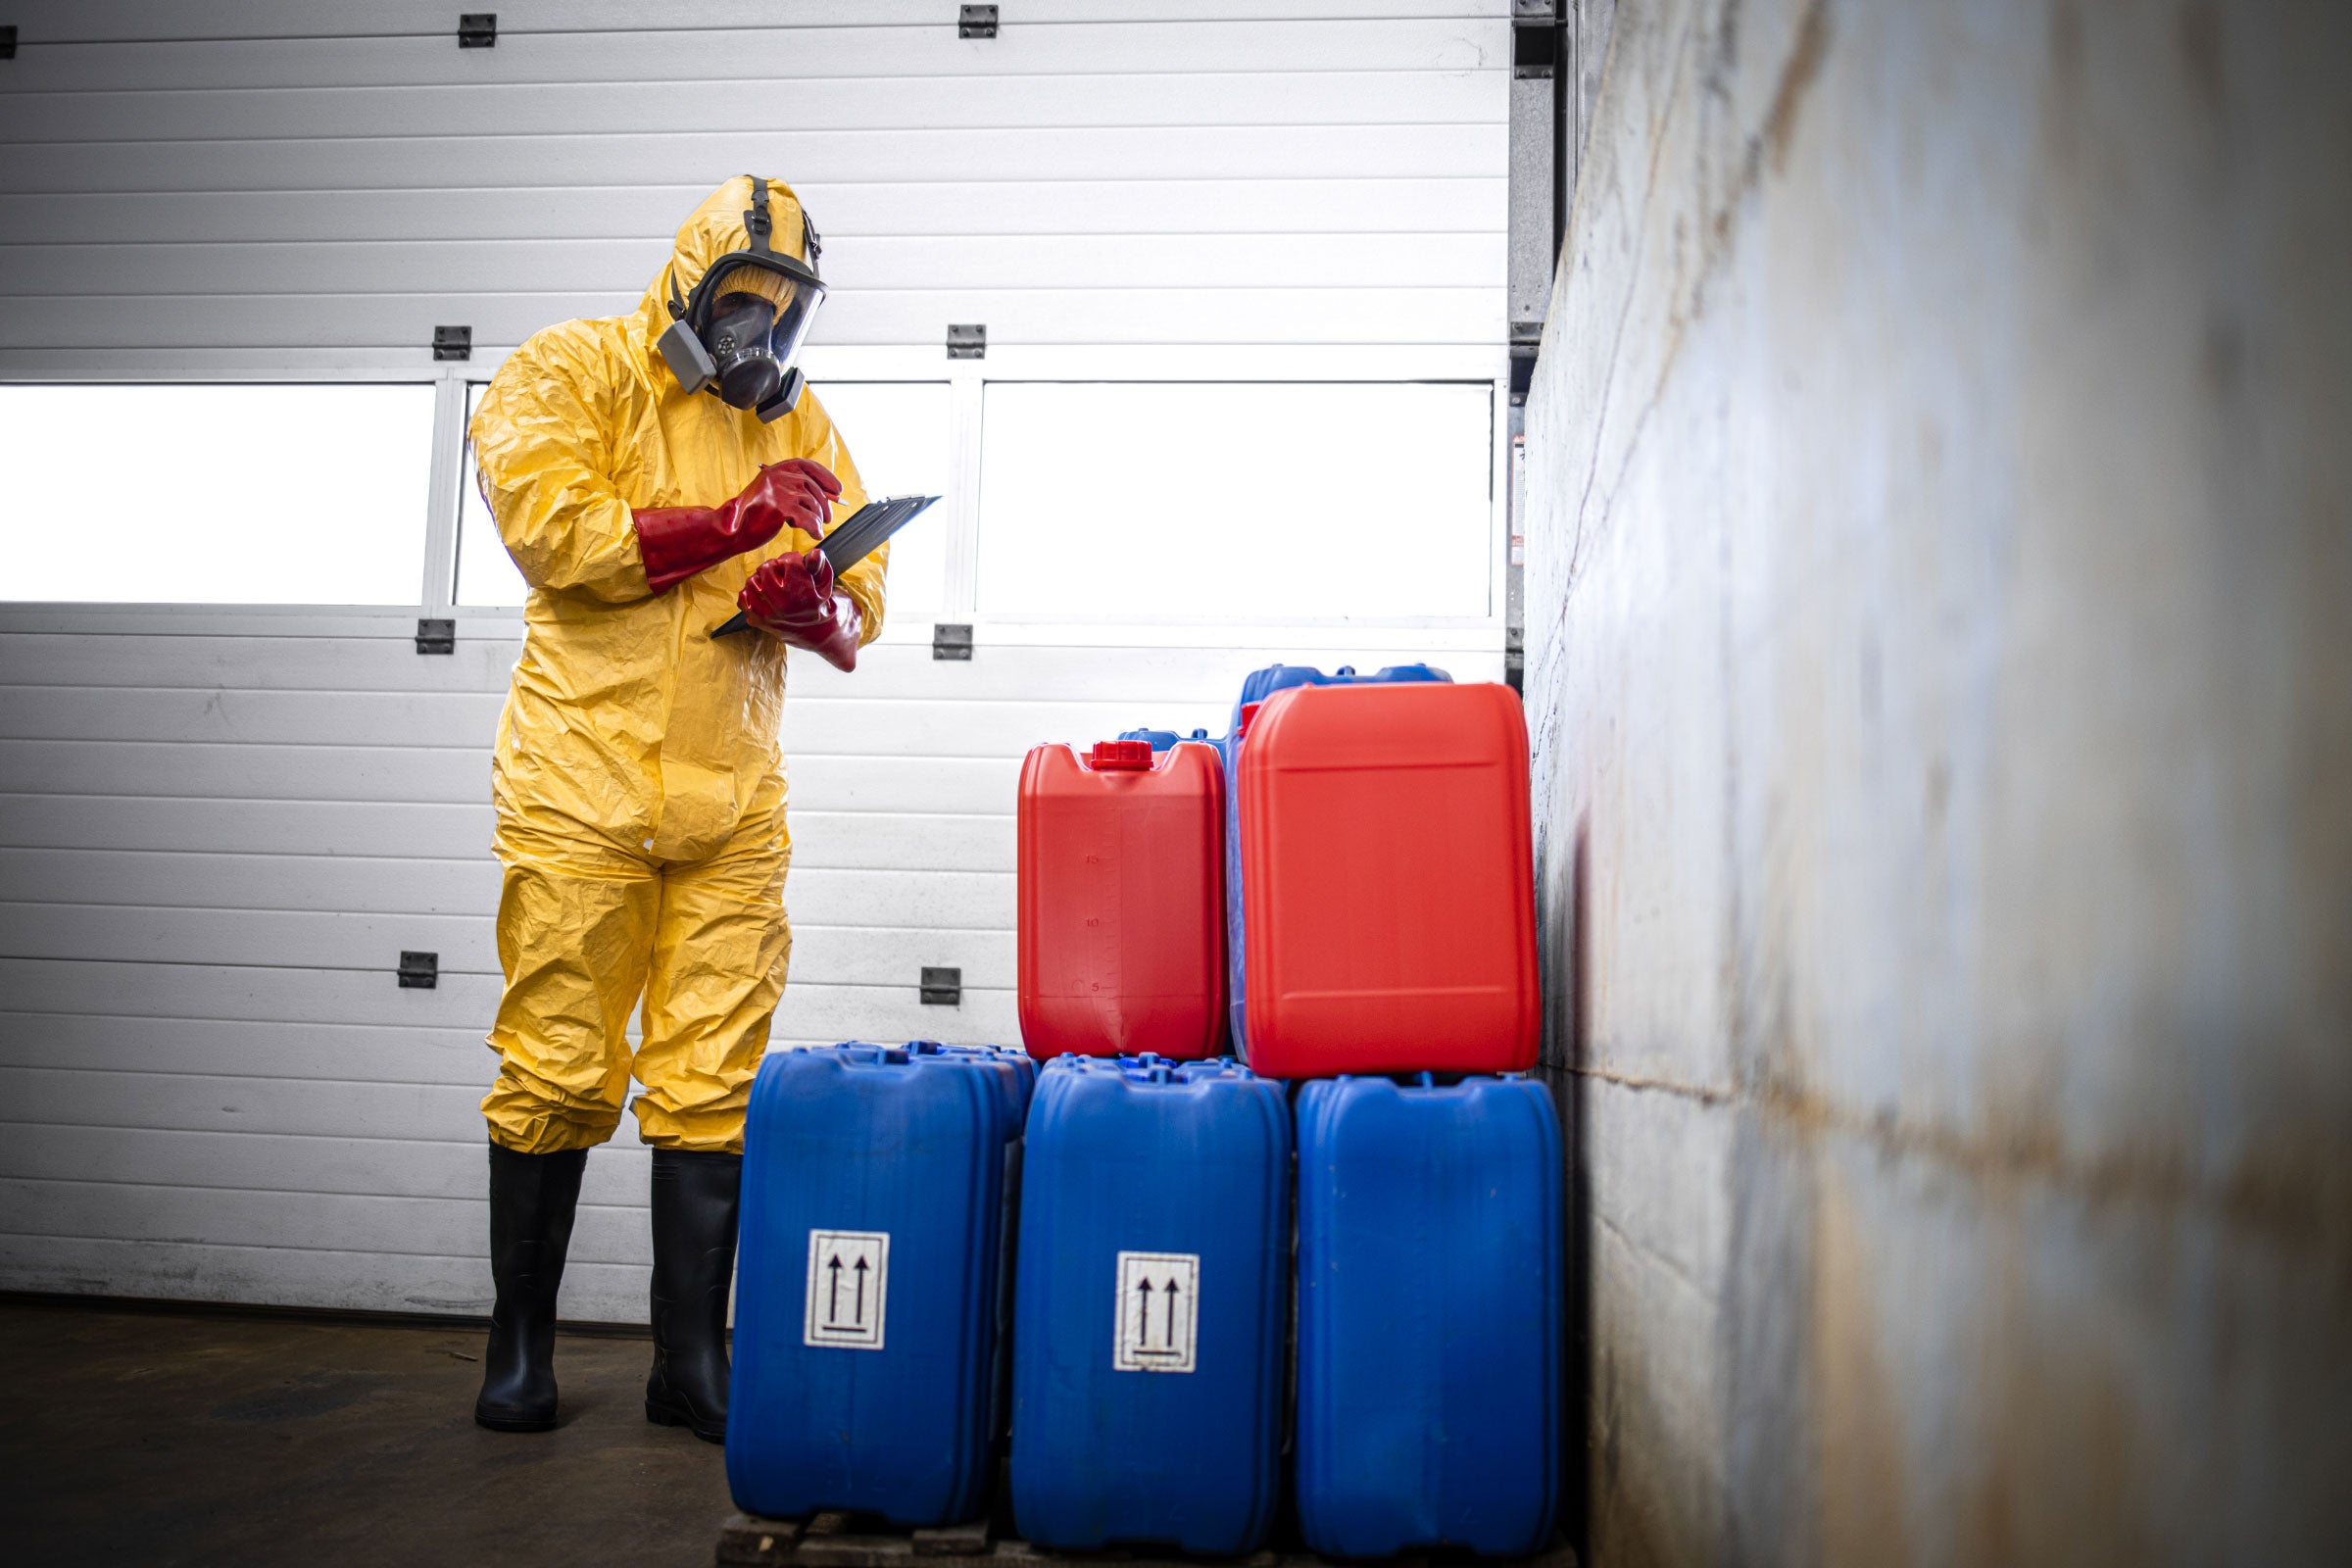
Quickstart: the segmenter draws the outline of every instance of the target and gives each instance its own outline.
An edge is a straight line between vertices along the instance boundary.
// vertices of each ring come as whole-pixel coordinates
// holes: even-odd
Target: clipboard
[[[905,495],[870,501],[850,518],[830,529],[819,541],[816,551],[827,559],[837,575],[854,566],[940,498],[936,496]],[[740,612],[709,634],[714,639],[729,636],[749,628],[748,612]]]

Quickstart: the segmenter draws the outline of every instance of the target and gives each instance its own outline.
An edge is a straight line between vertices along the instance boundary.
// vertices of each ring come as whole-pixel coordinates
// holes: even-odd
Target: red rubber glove
[[[791,526],[821,538],[830,520],[830,501],[841,494],[841,482],[824,466],[807,459],[792,459],[766,466],[737,497],[717,508],[636,509],[632,515],[651,591],[657,596],[697,573],[747,551],[761,547]]]
[[[817,550],[797,555],[789,554],[768,560],[756,568],[739,595],[738,604],[753,623],[793,647],[810,650],[844,672],[854,670],[860,639],[861,614],[854,599],[836,590],[832,564]]]

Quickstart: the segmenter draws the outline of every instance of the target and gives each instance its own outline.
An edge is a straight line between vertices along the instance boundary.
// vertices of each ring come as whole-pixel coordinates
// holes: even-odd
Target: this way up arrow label
[[[1114,1321],[1114,1370],[1188,1372],[1195,1371],[1200,1265],[1199,1254],[1122,1251],[1117,1254],[1117,1315]]]
[[[886,1310],[889,1239],[888,1233],[814,1230],[810,1231],[804,1341],[808,1346],[882,1349]]]

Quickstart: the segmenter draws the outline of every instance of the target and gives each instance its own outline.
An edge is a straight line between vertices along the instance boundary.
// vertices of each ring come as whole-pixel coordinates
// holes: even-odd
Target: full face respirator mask
[[[826,290],[816,269],[821,253],[820,239],[803,212],[805,262],[771,248],[766,180],[754,175],[752,205],[744,215],[750,247],[723,255],[707,270],[690,294],[681,299],[673,276],[668,304],[673,320],[657,345],[685,392],[710,391],[734,408],[753,410],[764,423],[784,416],[796,406],[806,381],[795,361]]]

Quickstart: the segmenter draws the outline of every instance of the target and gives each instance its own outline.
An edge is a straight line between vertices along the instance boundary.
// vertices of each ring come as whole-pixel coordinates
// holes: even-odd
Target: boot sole
[[[674,1427],[685,1426],[700,1440],[716,1445],[723,1445],[725,1438],[724,1426],[713,1431],[694,1422],[691,1417],[648,1399],[645,1408],[647,1420],[652,1424]]]
[[[540,1416],[492,1412],[477,1406],[474,1412],[476,1425],[488,1430],[511,1433],[535,1433],[551,1431],[557,1427],[558,1421],[555,1415]]]

